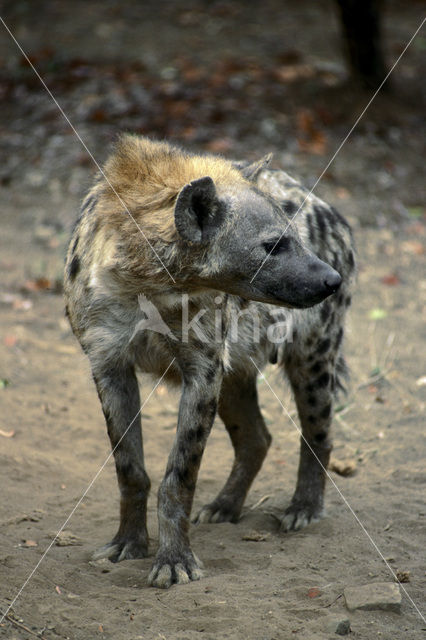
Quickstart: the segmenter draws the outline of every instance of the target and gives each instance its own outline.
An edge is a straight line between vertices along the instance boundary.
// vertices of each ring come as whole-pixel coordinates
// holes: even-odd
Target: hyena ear
[[[263,157],[258,161],[248,164],[245,162],[238,162],[234,163],[235,168],[236,168],[241,172],[244,177],[250,181],[255,182],[260,171],[266,168],[270,163],[274,154],[270,153]]]
[[[202,178],[195,180],[185,186],[180,192],[177,199],[174,212],[175,224],[178,231],[182,238],[187,241],[198,244],[207,244],[221,223],[223,218],[223,212],[221,204],[217,196],[215,184],[211,178],[207,176]]]

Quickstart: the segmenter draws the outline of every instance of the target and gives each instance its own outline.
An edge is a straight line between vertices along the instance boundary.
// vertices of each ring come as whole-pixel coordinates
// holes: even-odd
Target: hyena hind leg
[[[94,559],[107,557],[113,562],[135,558],[146,557],[148,553],[148,537],[146,525],[146,508],[150,482],[144,466],[141,426],[139,389],[134,369],[131,365],[117,365],[114,367],[106,366],[102,369],[93,371],[93,375],[107,425],[108,433],[114,454],[117,476],[121,496],[120,505],[120,523],[118,531],[112,541],[94,553]]]
[[[263,462],[271,442],[271,437],[266,427],[258,405],[256,379],[254,375],[245,379],[235,375],[224,378],[222,385],[219,406],[219,414],[224,423],[232,442],[235,453],[235,457],[232,469],[226,483],[214,501],[204,506],[193,522],[237,522],[239,517],[248,491]]]
[[[285,354],[284,361],[285,369],[291,384],[299,416],[302,432],[296,489],[289,506],[286,510],[282,519],[282,529],[286,531],[300,529],[322,517],[324,509],[324,493],[327,468],[332,447],[330,433],[333,411],[334,392],[336,377],[336,364],[344,360],[339,354],[339,348],[343,333],[342,327],[335,327],[335,332],[320,337],[315,333],[304,339],[298,339]]]

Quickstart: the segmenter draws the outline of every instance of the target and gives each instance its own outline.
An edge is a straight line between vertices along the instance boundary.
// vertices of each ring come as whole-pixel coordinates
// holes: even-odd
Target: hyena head
[[[207,176],[192,181],[179,192],[174,211],[175,225],[183,241],[193,246],[197,244],[202,251],[203,258],[195,268],[192,277],[198,285],[220,290],[249,299],[287,307],[306,308],[317,304],[337,290],[341,282],[341,277],[333,268],[319,259],[302,244],[296,231],[278,203],[247,181],[231,185],[216,185],[212,178]],[[244,169],[245,177],[249,180],[266,164],[267,160]]]

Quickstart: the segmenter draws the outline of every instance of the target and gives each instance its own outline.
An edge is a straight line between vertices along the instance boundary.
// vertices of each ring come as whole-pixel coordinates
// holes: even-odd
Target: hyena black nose
[[[326,276],[324,282],[327,289],[330,293],[335,293],[339,288],[342,282],[342,279],[339,273],[333,269],[330,268],[329,272]]]

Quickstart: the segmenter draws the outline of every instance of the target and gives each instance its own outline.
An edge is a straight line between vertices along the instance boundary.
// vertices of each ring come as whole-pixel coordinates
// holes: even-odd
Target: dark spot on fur
[[[64,309],[65,314],[65,318],[66,317],[69,319],[70,318],[69,309],[67,305],[65,305],[65,311]]]
[[[235,432],[239,430],[239,426],[238,424],[234,424],[230,426],[229,425],[228,430],[230,432]]]
[[[321,320],[324,324],[326,322],[330,314],[331,308],[330,309],[330,305],[328,302],[324,302],[322,305],[320,313]]]
[[[84,211],[88,214],[90,214],[96,205],[97,204],[97,200],[96,196],[92,195],[91,195],[83,202],[81,210],[83,213]]]
[[[78,245],[79,240],[79,236],[77,235],[75,238],[71,251],[71,253],[73,256],[75,252]]]
[[[92,236],[95,236],[99,228],[100,224],[99,218],[96,218],[92,226],[91,231]]]
[[[331,313],[329,320],[329,322],[327,324],[327,329],[330,329],[333,325],[335,322],[335,314],[333,313]]]
[[[69,276],[72,281],[74,280],[80,269],[80,261],[79,256],[75,255],[72,260],[69,266]]]
[[[197,407],[196,408],[198,413],[204,413],[206,410],[206,402],[203,400],[202,400],[197,403]]]
[[[327,432],[323,432],[325,431],[321,432],[320,432],[314,436],[314,440],[318,443],[324,442],[325,439],[326,441],[327,436]]]
[[[338,256],[337,252],[333,252],[332,261],[331,260],[331,265],[335,270],[339,271],[340,264],[339,255]]]
[[[190,471],[187,467],[183,469],[178,469],[176,473],[179,484],[183,485],[185,486],[187,490],[191,491],[195,489],[195,485],[194,482],[191,482],[191,475]]]
[[[199,465],[198,464],[201,458],[201,454],[193,453],[190,458],[191,464],[195,465]]]
[[[315,406],[317,404],[317,400],[315,396],[313,395],[311,395],[307,397],[307,403],[311,406]]]
[[[340,306],[342,306],[344,301],[344,297],[343,293],[339,293],[339,294],[336,299],[337,304]]]
[[[191,443],[197,440],[197,429],[193,428],[189,430],[187,434],[187,439],[189,443]]]
[[[216,370],[214,367],[210,367],[206,373],[205,376],[207,383],[211,383],[214,379],[216,374]]]
[[[313,219],[311,214],[307,214],[306,219],[307,226],[308,228],[309,240],[311,244],[315,244],[315,231],[313,223]]]
[[[331,413],[331,404],[329,404],[324,407],[324,408],[320,413],[320,418],[322,419],[328,419]]]
[[[129,482],[134,475],[134,469],[132,464],[130,463],[123,463],[119,465],[117,465],[117,473],[120,478],[120,480],[127,482]]]
[[[327,228],[325,220],[324,212],[324,208],[320,206],[314,206],[315,217],[316,221],[320,234],[321,240],[325,241],[327,230]]]
[[[203,439],[204,435],[204,427],[202,423],[200,423],[197,428],[196,431],[196,439],[199,441]]]
[[[352,301],[351,296],[347,296],[345,300],[345,306],[348,307],[350,306]]]
[[[348,263],[351,269],[353,269],[355,265],[354,252],[351,250],[350,249],[348,256]]]
[[[206,351],[206,355],[209,360],[213,360],[215,358],[216,354],[216,349],[214,348],[207,348]]]
[[[310,371],[310,372],[314,374],[318,374],[320,372],[323,365],[324,364],[320,361],[318,361],[313,365],[311,366]]]
[[[328,351],[331,345],[331,342],[329,338],[324,338],[318,345],[316,351],[318,355],[322,355]]]
[[[334,346],[336,350],[339,348],[342,341],[343,335],[343,328],[341,327],[337,335]]]
[[[214,398],[210,400],[207,407],[208,414],[210,418],[214,417],[217,409],[217,402],[216,398]]]
[[[337,219],[340,224],[350,231],[351,227],[350,226],[346,220],[334,207],[330,206],[329,208],[331,212]]]
[[[324,388],[328,386],[330,379],[330,374],[327,372],[325,372],[319,376],[316,380],[316,383],[315,383],[318,388]]]
[[[310,416],[309,414],[307,418],[308,422],[309,422],[313,424],[316,422],[316,416],[311,414]]]
[[[312,394],[315,390],[315,386],[311,383],[307,385],[305,389],[308,394]]]
[[[286,200],[281,203],[281,205],[285,213],[289,215],[295,214],[298,208],[295,202],[294,202],[290,200]]]

